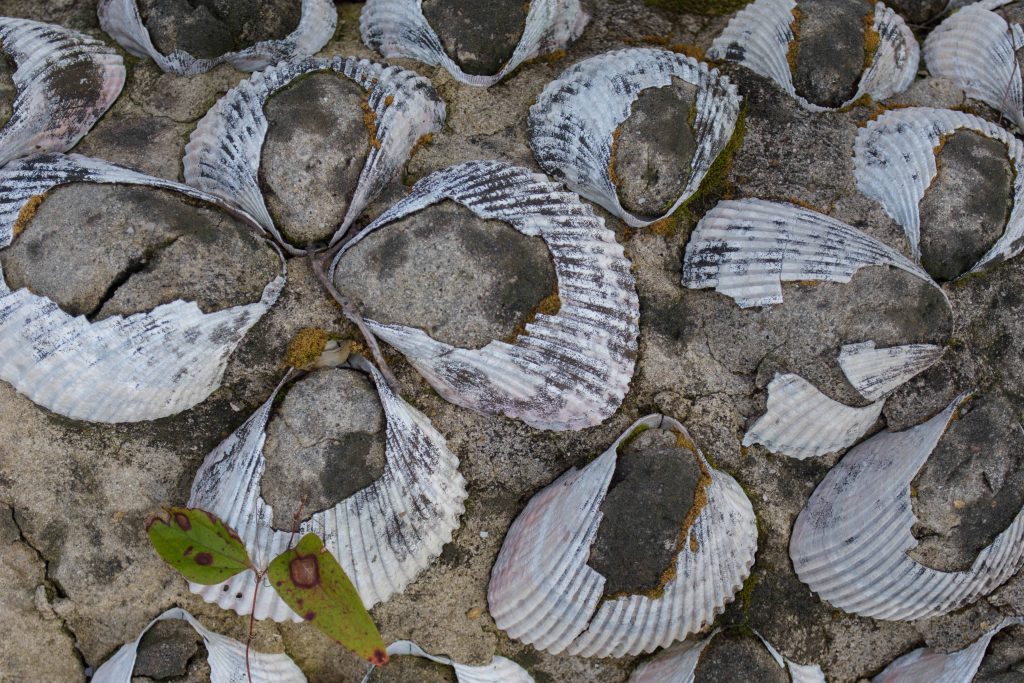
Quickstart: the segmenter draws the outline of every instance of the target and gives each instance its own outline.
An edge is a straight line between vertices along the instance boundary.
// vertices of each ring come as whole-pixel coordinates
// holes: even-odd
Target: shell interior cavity
[[[887,112],[860,130],[855,141],[854,170],[858,188],[866,195],[878,201],[890,216],[902,226],[910,243],[913,259],[920,260],[920,225],[919,204],[929,186],[937,175],[936,152],[945,139],[960,130],[972,131],[1006,145],[1014,172],[1012,208],[1003,234],[990,249],[969,271],[975,272],[1018,255],[1024,248],[1024,144],[1005,129],[972,115],[957,111],[926,108],[908,108]],[[930,229],[955,229],[955,226],[941,225]]]
[[[429,654],[416,644],[410,641],[405,640],[393,642],[387,649],[388,656],[413,656],[427,659],[431,661],[451,667],[455,674],[458,683],[533,683],[534,679],[529,673],[515,662],[501,656],[494,656],[489,664],[481,666],[474,666],[458,663],[447,657]],[[373,669],[363,678],[363,683],[369,680]]]
[[[878,349],[872,340],[860,343],[846,345],[840,350],[839,363],[848,381],[866,399],[876,401],[884,397],[915,376],[932,366],[942,354],[942,348],[928,344],[912,344]]]
[[[886,401],[880,400],[865,407],[851,407],[831,399],[804,378],[794,374],[777,374],[768,386],[767,410],[746,433],[742,441],[743,447],[761,443],[770,451],[801,459],[838,451],[851,445],[868,431],[878,418]]]
[[[720,631],[716,630],[703,639],[682,641],[667,648],[653,658],[640,665],[629,678],[627,683],[693,683],[700,658],[706,648]],[[788,670],[792,683],[825,683],[824,675],[819,665],[800,665],[784,657],[765,639],[754,632],[779,666]]]
[[[948,654],[929,648],[919,648],[894,660],[877,676],[872,679],[873,683],[929,682],[950,683],[971,683],[979,668],[985,653],[993,637],[1007,627],[1024,624],[1024,618],[1016,617],[1005,619],[974,642],[963,649]]]
[[[366,320],[372,333],[400,351],[446,400],[483,414],[502,414],[522,420],[537,429],[576,430],[596,425],[614,413],[623,400],[634,371],[638,340],[639,302],[631,267],[614,235],[589,206],[542,175],[503,162],[477,161],[463,163],[437,172],[416,183],[411,192],[343,246],[331,267],[333,272],[345,252],[369,234],[409,214],[448,198],[464,206],[481,218],[501,220],[525,235],[541,237],[551,252],[558,281],[559,311],[553,315],[540,314],[525,327],[526,333],[509,344],[496,339],[480,349],[461,349],[435,340],[420,329]]]
[[[162,71],[182,75],[192,75],[205,72],[222,63],[227,63],[242,71],[258,71],[280,61],[314,54],[327,44],[334,34],[337,22],[337,11],[332,0],[301,0],[301,19],[295,30],[283,39],[262,41],[239,51],[229,52],[212,59],[199,59],[180,49],[165,55],[156,48],[142,19],[136,0],[100,0],[97,9],[100,26],[126,50],[135,56],[152,58]]]
[[[207,629],[187,611],[179,608],[173,608],[164,612],[146,626],[134,640],[124,645],[107,661],[96,670],[92,679],[95,683],[130,683],[141,639],[156,622],[170,620],[184,620],[202,637],[207,653],[207,660],[210,667],[210,683],[237,683],[241,681],[251,681],[255,683],[305,683],[306,678],[298,667],[286,653],[272,654],[248,651],[248,664],[245,644]]]
[[[792,27],[797,0],[756,0],[737,13],[724,30],[714,41],[707,55],[707,59],[736,61],[764,77],[771,79],[805,109],[815,113],[832,110],[810,102],[796,92],[788,58],[789,44],[796,39]],[[914,80],[918,66],[920,49],[912,32],[900,16],[881,2],[875,2],[872,29],[879,39],[878,46],[860,79],[855,95],[837,108],[849,106],[866,95],[876,100],[883,100],[906,89]]]
[[[465,73],[446,52],[440,39],[423,14],[420,0],[367,0],[360,16],[360,29],[363,42],[387,58],[410,58],[434,66],[441,66],[460,82],[470,85],[488,87],[500,81],[528,59],[564,48],[577,39],[582,33],[590,18],[582,9],[579,0],[532,0],[529,4],[524,31],[510,58],[495,75],[474,75]]]
[[[125,81],[125,70],[121,56],[105,44],[84,34],[58,26],[24,19],[0,17],[0,47],[18,66],[12,77],[17,93],[11,117],[0,131],[0,166],[17,157],[40,152],[64,152],[74,147],[118,97]]]
[[[639,48],[614,51],[587,59],[571,67],[546,87],[529,111],[530,144],[541,167],[556,179],[564,180],[569,188],[600,205],[632,227],[646,226],[673,213],[696,192],[709,169],[732,135],[739,114],[741,99],[735,86],[717,71],[690,57],[665,50]],[[693,124],[696,147],[685,189],[667,212],[657,219],[646,220],[632,214],[621,205],[610,171],[615,130],[630,116],[632,105],[643,90],[668,86],[674,77],[697,87],[696,114]],[[684,126],[689,112],[679,111],[679,123]]]
[[[1009,24],[1000,16],[991,10],[1008,3],[1012,0],[996,0],[988,2],[977,2],[954,13],[929,34],[924,44],[925,61],[931,75],[952,80],[970,97],[983,101],[1008,117],[1020,130],[1024,131],[1024,94],[1022,90],[1021,69],[1015,54],[1024,44],[1024,29],[1018,24]]]
[[[386,465],[381,479],[318,514],[299,526],[294,536],[317,533],[348,574],[368,609],[402,590],[441,553],[442,546],[450,541],[464,508],[465,482],[458,470],[459,461],[427,418],[390,389],[376,368],[359,356],[350,361],[352,366],[369,374],[378,391],[386,419]],[[274,528],[273,509],[262,499],[260,484],[266,465],[262,446],[276,391],[257,412],[207,456],[194,479],[189,505],[215,513],[239,534],[257,566],[265,566],[288,547],[293,531]],[[217,586],[190,585],[191,590],[207,601],[243,615],[253,613],[254,572],[246,571]],[[303,620],[281,600],[266,582],[255,603],[255,619]]]
[[[514,638],[556,655],[564,651],[581,656],[621,656],[649,652],[699,631],[713,619],[734,596],[751,570],[757,545],[757,530],[752,506],[735,479],[711,467],[697,447],[692,447],[710,481],[705,491],[707,501],[697,515],[674,559],[674,574],[657,597],[638,594],[602,600],[605,577],[586,565],[602,516],[599,508],[608,491],[621,443],[646,428],[669,429],[692,444],[683,426],[671,418],[651,414],[631,426],[608,450],[582,469],[571,469],[533,497],[511,527],[492,571],[487,600],[496,625]]]
[[[731,297],[742,308],[778,304],[783,300],[781,282],[816,281],[849,282],[855,272],[864,266],[892,266],[912,274],[939,288],[923,269],[885,244],[846,224],[811,210],[791,204],[754,199],[721,201],[703,217],[695,229],[686,248],[683,263],[683,285],[693,289],[712,288]]]
[[[265,286],[260,301],[204,314],[196,303],[177,300],[147,312],[90,322],[83,316],[75,317],[61,310],[52,300],[23,289],[13,291],[0,279],[0,377],[34,402],[54,412],[75,419],[102,422],[131,422],[156,419],[186,410],[209,396],[220,384],[228,359],[247,332],[275,303],[285,283],[285,266],[282,258],[282,273]],[[32,212],[34,203],[56,186],[77,182],[140,185],[170,190],[221,206],[221,200],[179,183],[153,177],[102,161],[77,155],[68,156],[51,154],[16,159],[0,170],[0,250],[11,244],[24,212]]]
[[[268,211],[258,180],[261,153],[268,127],[264,106],[269,97],[304,75],[319,72],[334,72],[351,80],[366,90],[368,110],[373,114],[374,138],[344,219],[335,232],[332,244],[339,239],[358,216],[400,169],[420,137],[441,131],[446,108],[428,81],[410,71],[363,59],[335,57],[331,59],[310,58],[277,64],[242,81],[219,100],[198,124],[187,146],[183,164],[185,180],[188,184],[234,203],[256,218],[263,229],[285,244]]]
[[[969,571],[945,572],[926,567],[908,556],[907,551],[919,545],[911,532],[916,519],[911,506],[910,483],[927,460],[967,395],[963,394],[929,421],[901,432],[882,432],[851,449],[821,482],[796,520],[790,543],[790,554],[798,577],[823,599],[846,612],[879,619],[908,621],[944,614],[984,596],[1015,574],[1024,563],[1024,511],[978,556]]]

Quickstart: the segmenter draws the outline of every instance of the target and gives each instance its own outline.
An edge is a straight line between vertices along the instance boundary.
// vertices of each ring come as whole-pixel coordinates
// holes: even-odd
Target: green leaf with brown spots
[[[169,508],[149,517],[146,522],[146,531],[155,550],[162,558],[191,582],[207,585],[218,584],[251,567],[251,563],[244,545],[236,533],[217,517],[203,510],[188,508]]]
[[[330,552],[325,549],[320,538],[312,533],[303,537],[294,548],[286,551],[273,560],[267,570],[271,584],[286,603],[307,622],[311,623],[343,646],[378,666],[386,664],[388,660],[385,645],[376,626],[367,612],[354,586],[340,565]]]

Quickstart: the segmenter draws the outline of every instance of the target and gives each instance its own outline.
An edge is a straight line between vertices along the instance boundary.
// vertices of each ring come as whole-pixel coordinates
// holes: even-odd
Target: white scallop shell
[[[906,552],[919,544],[910,531],[916,520],[910,501],[910,483],[927,459],[968,394],[962,394],[932,420],[902,432],[881,432],[850,450],[821,482],[797,518],[791,538],[790,553],[798,577],[830,604],[852,614],[880,619],[908,621],[944,614],[971,602],[995,589],[1024,566],[1024,508],[996,540],[979,554],[970,570],[959,572],[942,572],[917,563]]]
[[[975,272],[1015,256],[1024,248],[1024,144],[1007,131],[976,116],[956,111],[926,108],[906,108],[887,112],[860,130],[855,140],[854,172],[859,190],[880,203],[889,215],[903,227],[909,241],[913,258],[920,260],[920,226],[919,203],[937,174],[935,151],[945,138],[960,130],[969,130],[1005,144],[1014,170],[1013,206],[1003,234],[986,254],[969,271]],[[957,226],[933,225],[932,230],[944,229],[955,230]]]
[[[874,401],[881,399],[912,378],[932,366],[942,354],[943,348],[928,344],[915,344],[876,349],[874,341],[867,341],[862,343],[845,345],[840,349],[839,364],[848,381],[866,399]]]
[[[776,374],[769,385],[766,411],[744,435],[742,446],[762,444],[771,452],[784,454],[801,460],[841,450],[851,445],[867,432],[879,417],[885,401],[881,400],[864,407],[851,407],[829,398],[805,379],[795,374]]]
[[[55,25],[8,17],[0,17],[0,47],[15,63],[17,68],[12,77],[17,93],[11,117],[0,131],[0,166],[17,157],[40,152],[63,152],[72,149],[119,96],[125,80],[125,70],[121,56],[101,42],[81,33]],[[94,92],[76,91],[71,98],[61,90],[60,78],[66,68],[90,62],[96,70],[101,86]]]
[[[737,13],[722,33],[716,38],[707,54],[707,59],[736,61],[764,77],[771,79],[808,111],[821,112],[834,110],[810,102],[796,93],[788,60],[789,45],[795,37],[791,27],[797,5],[796,0],[756,0]],[[876,2],[873,20],[873,30],[878,34],[880,41],[871,63],[861,76],[855,95],[836,109],[843,109],[868,94],[875,100],[883,100],[906,89],[913,82],[918,66],[920,51],[913,33],[900,16],[881,2]]]
[[[251,650],[249,656],[248,675],[247,670],[245,644],[207,629],[187,611],[179,608],[173,608],[164,612],[146,626],[134,640],[122,646],[113,656],[97,669],[92,678],[93,683],[130,683],[141,639],[156,622],[168,620],[184,620],[202,637],[207,653],[211,683],[240,683],[246,681],[253,683],[305,683],[307,679],[288,655],[283,653],[275,654],[262,653]]]
[[[947,654],[928,648],[919,648],[894,660],[877,676],[872,679],[872,683],[970,683],[974,678],[992,638],[1001,631],[1010,626],[1024,624],[1024,618],[1017,617],[1005,619],[994,628],[988,631],[972,644],[958,651]]]
[[[772,305],[782,302],[781,282],[816,281],[849,282],[855,272],[864,266],[894,266],[935,285],[924,270],[885,244],[842,222],[796,205],[755,199],[721,201],[700,220],[687,245],[683,263],[683,286],[696,289],[712,287],[734,299],[741,308]]]
[[[387,58],[410,58],[432,66],[441,66],[458,81],[469,85],[488,87],[500,81],[526,60],[567,47],[581,35],[590,18],[581,8],[579,0],[534,0],[530,2],[523,34],[508,62],[494,75],[467,75],[446,53],[440,39],[428,23],[421,10],[421,0],[367,0],[360,16],[360,29],[363,42]]]
[[[268,122],[263,108],[268,98],[300,77],[314,72],[334,72],[350,79],[367,91],[367,105],[374,114],[375,138],[379,145],[372,145],[352,196],[346,216],[336,230],[331,243],[335,243],[400,169],[420,137],[441,131],[445,116],[445,107],[428,80],[404,69],[363,59],[336,57],[329,59],[310,58],[277,64],[242,81],[221,98],[199,123],[191,136],[183,162],[184,178],[188,184],[234,203],[256,218],[264,230],[287,248],[269,213],[257,178]],[[301,249],[288,248],[292,253],[302,253]]]
[[[195,303],[177,300],[144,313],[110,317],[96,323],[67,314],[49,299],[22,289],[11,291],[0,277],[0,377],[34,402],[54,412],[71,418],[100,422],[132,422],[155,419],[184,411],[208,397],[219,386],[229,358],[248,331],[276,301],[286,281],[284,259],[281,274],[266,285],[260,301],[204,314]],[[11,244],[20,211],[33,199],[60,185],[78,182],[131,184],[168,189],[219,205],[222,201],[178,183],[149,176],[99,160],[75,155],[40,155],[14,160],[0,170],[0,250]]]
[[[262,41],[237,52],[229,52],[212,59],[199,59],[182,50],[177,50],[167,55],[160,53],[153,43],[140,15],[136,0],[99,0],[97,10],[100,26],[128,52],[139,57],[150,57],[165,72],[181,75],[192,75],[205,72],[220,64],[227,63],[242,71],[257,71],[283,60],[311,55],[322,49],[334,35],[337,22],[337,11],[332,0],[303,0],[300,22],[294,31],[284,39]]]
[[[925,60],[930,75],[949,79],[963,89],[968,96],[985,102],[1008,117],[1020,130],[1024,131],[1024,100],[1020,67],[1014,52],[1024,46],[1024,31],[1019,24],[1009,24],[991,9],[1007,4],[1010,0],[992,2],[979,2],[959,10],[944,21],[929,34],[924,45]]]
[[[483,414],[505,414],[539,429],[576,430],[599,424],[620,406],[633,374],[637,351],[639,304],[630,264],[611,230],[574,194],[565,191],[541,175],[500,161],[473,161],[450,167],[418,181],[410,193],[343,246],[332,266],[332,273],[345,253],[367,235],[403,217],[447,198],[465,206],[481,218],[501,220],[526,236],[541,236],[553,256],[561,308],[555,315],[538,314],[513,344],[495,340],[480,349],[462,349],[437,341],[419,329],[366,320],[372,333],[400,351],[445,400]]]
[[[665,50],[635,48],[615,51],[589,58],[569,68],[546,87],[529,112],[530,145],[538,162],[547,173],[584,197],[597,203],[632,227],[643,227],[672,214],[696,192],[715,159],[731,138],[739,112],[741,100],[734,85],[717,71],[690,57]],[[633,215],[621,205],[609,171],[612,155],[613,136],[617,128],[629,117],[633,103],[642,91],[669,85],[674,77],[697,86],[696,117],[692,126],[697,144],[685,189],[669,210],[659,218],[646,220]],[[680,125],[684,125],[689,112],[680,111]]]
[[[458,683],[534,683],[533,677],[524,669],[513,661],[501,656],[494,656],[489,664],[481,666],[474,666],[458,663],[447,657],[429,654],[416,644],[410,641],[404,640],[395,642],[388,646],[387,653],[390,657],[401,656],[414,656],[424,658],[434,662],[452,667]],[[363,678],[363,683],[368,681],[373,669]]]
[[[586,564],[602,517],[599,507],[608,490],[620,445],[637,431],[648,428],[670,429],[688,440],[686,430],[677,420],[652,414],[636,422],[603,454],[579,471],[574,467],[533,497],[510,528],[491,574],[487,600],[496,625],[510,636],[556,655],[564,651],[581,656],[620,656],[652,651],[701,630],[730,602],[750,572],[757,546],[757,528],[751,504],[736,481],[730,476],[711,467],[697,448],[703,469],[712,479],[706,490],[707,501],[687,535],[697,541],[696,551],[686,542],[675,559],[675,575],[658,598],[638,594],[601,601],[605,578]]]
[[[465,482],[458,470],[459,461],[427,418],[390,389],[376,368],[360,357],[353,357],[349,364],[369,374],[378,390],[386,420],[386,463],[383,475],[374,483],[302,523],[295,532],[274,528],[273,509],[261,497],[260,484],[266,466],[263,451],[266,427],[276,391],[255,414],[207,456],[194,479],[189,505],[214,513],[239,534],[256,566],[263,567],[288,547],[291,540],[315,532],[349,575],[367,609],[404,590],[440,553],[443,545],[451,540],[464,508]],[[190,585],[190,589],[207,601],[246,616],[253,612],[254,573],[248,570],[217,586]],[[302,621],[301,617],[288,607],[264,579],[255,604],[255,619]]]

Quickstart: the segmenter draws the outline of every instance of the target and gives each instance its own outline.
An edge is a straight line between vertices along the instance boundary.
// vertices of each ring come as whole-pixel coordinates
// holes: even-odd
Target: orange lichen
[[[705,56],[705,51],[697,46],[689,44],[672,44],[667,48],[673,52],[682,54],[698,60],[704,60]]]
[[[516,326],[512,333],[506,339],[507,343],[511,343],[521,336],[528,336],[528,332],[525,327],[534,321],[539,314],[553,316],[557,314],[561,306],[561,301],[557,291],[541,300],[534,308],[530,310]]]
[[[611,152],[608,164],[608,171],[609,177],[612,183],[617,186],[619,184],[619,180],[615,170],[615,167],[617,151],[621,129],[616,129],[613,133],[612,137]]]
[[[794,18],[790,26],[793,37],[789,44],[787,52],[787,61],[789,65],[791,73],[795,73],[797,66],[797,58],[800,29],[804,16],[798,7],[794,7],[792,14]]]
[[[16,238],[27,226],[44,200],[46,195],[44,194],[35,195],[31,196],[21,209],[13,227],[13,237]]]
[[[368,133],[369,143],[371,149],[381,149],[381,143],[377,136],[376,114],[370,105],[368,99],[364,99],[361,104],[363,111],[363,121]]]
[[[304,368],[314,363],[323,352],[329,339],[327,332],[319,328],[303,328],[295,336],[289,344],[284,360],[285,364],[297,368]]]
[[[392,95],[388,95],[384,100],[385,106],[390,106],[392,105],[394,101],[394,97]]]
[[[864,48],[865,52],[864,59],[864,69],[869,68],[880,45],[881,39],[879,34],[874,26],[874,11],[865,14],[864,19]]]

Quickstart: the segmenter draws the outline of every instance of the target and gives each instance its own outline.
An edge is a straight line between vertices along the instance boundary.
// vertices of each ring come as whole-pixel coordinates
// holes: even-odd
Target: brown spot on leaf
[[[145,520],[145,530],[148,532],[153,525],[158,522],[169,526],[170,522],[170,517],[166,512],[162,511],[151,515]]]
[[[303,617],[305,621],[312,621],[316,616],[316,612],[314,611],[309,611],[304,614]]]
[[[386,665],[389,661],[389,657],[387,653],[379,649],[375,649],[370,659],[371,663],[377,666],[382,666]]]
[[[183,556],[188,557],[191,553],[193,549],[193,546],[188,546],[183,552]]]
[[[289,571],[292,582],[299,588],[311,588],[316,586],[320,583],[318,559],[312,555],[298,556],[290,562]]]
[[[191,531],[191,524],[186,514],[180,513],[174,513],[174,519],[176,523],[182,530],[187,531]]]
[[[204,552],[202,552],[197,554],[195,558],[195,562],[200,565],[207,566],[213,564],[213,558],[211,554]]]

